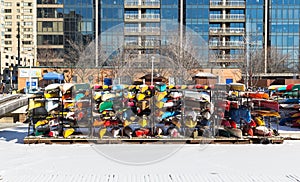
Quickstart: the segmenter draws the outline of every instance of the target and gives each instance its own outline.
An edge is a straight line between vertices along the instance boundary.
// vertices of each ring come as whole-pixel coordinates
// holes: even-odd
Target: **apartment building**
[[[51,65],[58,65],[64,62],[66,52],[71,47],[69,40],[76,42],[90,42],[85,40],[100,39],[106,49],[115,49],[109,41],[115,37],[122,38],[124,50],[135,50],[136,56],[148,55],[148,59],[153,53],[160,53],[160,49],[164,44],[165,37],[163,21],[168,20],[178,22],[179,27],[183,25],[182,33],[189,29],[193,31],[205,41],[210,54],[208,64],[203,66],[209,68],[219,69],[238,68],[244,69],[256,64],[260,65],[262,73],[266,75],[277,72],[295,75],[299,72],[299,32],[300,1],[296,0],[100,0],[26,0],[18,2],[11,0],[0,0],[1,4],[0,24],[1,36],[1,74],[9,73],[9,68],[19,64],[25,67],[29,64],[28,60],[38,60],[38,65],[42,66]],[[111,28],[120,25],[124,27],[121,31],[109,32]],[[151,58],[136,65],[150,66]],[[261,52],[260,61],[254,56],[253,52]],[[20,39],[16,38],[19,33]],[[20,58],[18,61],[18,53]]]
[[[1,0],[1,10],[0,19],[1,39],[1,80],[9,84],[15,84],[17,81],[17,66],[25,66],[34,65],[36,60],[36,13],[35,0],[14,1],[16,0]]]
[[[37,50],[38,64],[41,66],[49,65],[49,66],[57,64],[63,62],[64,42],[64,15],[63,10],[64,6],[64,2],[60,0],[36,0],[37,24]]]

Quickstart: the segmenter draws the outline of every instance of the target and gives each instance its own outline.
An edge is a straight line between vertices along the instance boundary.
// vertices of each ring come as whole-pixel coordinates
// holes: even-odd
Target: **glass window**
[[[178,0],[161,0],[161,4],[164,5],[177,5],[178,4]]]
[[[162,19],[178,19],[178,9],[176,8],[168,8],[166,7],[161,9],[161,13]]]

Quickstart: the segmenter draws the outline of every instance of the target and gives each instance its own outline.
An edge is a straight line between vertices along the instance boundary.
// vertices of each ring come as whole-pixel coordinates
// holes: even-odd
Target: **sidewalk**
[[[0,122],[0,129],[2,129],[14,127],[22,125],[25,125],[25,123],[8,123],[2,122],[4,123]]]
[[[295,128],[288,126],[278,126],[278,131],[280,136],[284,137],[286,139],[290,139],[294,140],[292,139],[299,140],[300,138],[300,128]],[[273,128],[276,128],[276,126],[273,126]]]

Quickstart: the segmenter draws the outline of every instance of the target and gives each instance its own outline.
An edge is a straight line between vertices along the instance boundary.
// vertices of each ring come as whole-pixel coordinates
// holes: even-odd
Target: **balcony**
[[[62,4],[37,4],[37,6],[36,4],[37,8],[62,8],[65,6]]]
[[[125,14],[124,17],[125,21],[128,22],[159,22],[160,20],[160,14],[142,14],[140,19],[138,14]]]
[[[245,28],[219,28],[211,27],[209,30],[209,34],[212,35],[217,35],[215,36],[224,35],[228,35],[228,36],[232,35],[236,35],[241,36],[245,34]]]
[[[149,0],[147,1],[143,1],[141,7],[142,8],[160,8],[160,1],[158,0]]]
[[[238,1],[239,0],[233,1],[235,0],[231,1],[226,1],[224,2],[220,0],[211,0],[210,3],[210,8],[213,9],[227,9],[225,8],[232,9],[244,9],[246,8],[246,4],[245,1],[240,1],[242,0]]]
[[[154,0],[142,1],[140,4],[138,0],[128,0],[124,2],[124,8],[160,8],[160,1],[158,0]]]
[[[139,28],[137,27],[125,27],[124,30],[124,34],[127,35],[160,35],[160,28],[158,27],[142,27],[139,31]]]
[[[138,14],[124,14],[124,19],[127,20],[138,20],[139,18]]]
[[[159,22],[160,20],[160,14],[142,14],[141,17],[142,20],[148,22]]]
[[[224,49],[244,49],[245,47],[245,43],[242,41],[209,41],[209,45],[210,49],[215,49],[219,50]]]
[[[211,14],[210,17],[210,22],[245,22],[245,14],[224,14],[226,15],[220,14]]]
[[[234,55],[227,54],[223,55],[217,55],[215,59],[210,60],[210,62],[224,63],[225,62],[243,62],[245,59],[246,58],[242,55]]]
[[[138,0],[135,1],[131,0],[133,1],[127,0],[124,2],[124,8],[139,8],[139,4]]]
[[[133,41],[126,41],[124,42],[125,46],[125,48],[132,49],[151,49],[158,48],[160,45],[160,41],[158,40],[148,40],[140,41],[140,42],[136,40],[131,40]]]

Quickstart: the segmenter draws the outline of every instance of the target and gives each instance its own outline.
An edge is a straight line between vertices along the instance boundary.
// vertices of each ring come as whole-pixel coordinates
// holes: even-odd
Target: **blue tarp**
[[[44,80],[64,80],[64,76],[61,74],[54,72],[51,72],[44,74],[43,77]]]
[[[233,121],[234,120],[237,123],[241,122],[240,121],[240,119],[242,119],[248,123],[250,123],[251,119],[251,115],[250,111],[246,108],[244,107],[242,107],[238,109],[230,109],[229,114],[229,115]]]

